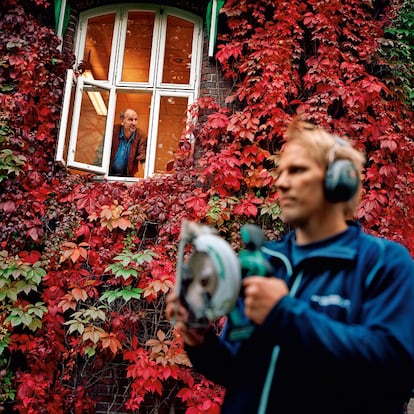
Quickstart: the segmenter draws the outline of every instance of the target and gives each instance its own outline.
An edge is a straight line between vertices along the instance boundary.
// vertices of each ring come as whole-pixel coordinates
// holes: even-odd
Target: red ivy
[[[103,375],[108,362],[121,358],[132,387],[125,406],[132,412],[150,398],[166,398],[170,395],[186,407],[188,413],[218,413],[225,391],[196,375],[183,358],[183,346],[163,316],[164,294],[174,278],[181,221],[184,217],[214,224],[239,248],[239,226],[246,221],[261,222],[269,238],[278,236],[272,217],[277,199],[274,189],[274,156],[282,144],[286,125],[293,115],[298,113],[340,135],[347,134],[368,155],[362,202],[357,215],[367,230],[402,242],[414,253],[413,225],[414,143],[414,117],[380,75],[392,68],[387,62],[377,59],[378,41],[383,35],[386,10],[374,9],[366,2],[351,0],[346,2],[249,0],[227,0],[223,9],[228,25],[228,32],[221,37],[217,58],[224,76],[234,85],[224,108],[209,98],[199,99],[189,111],[201,121],[184,133],[176,156],[173,174],[146,180],[130,186],[119,183],[94,182],[89,176],[71,175],[53,162],[65,71],[72,58],[58,52],[58,41],[52,30],[41,26],[15,1],[8,0],[1,12],[0,27],[2,64],[0,68],[0,103],[10,131],[4,144],[16,156],[22,155],[27,159],[19,176],[11,174],[1,183],[0,202],[1,247],[30,265],[40,261],[47,272],[33,297],[19,297],[19,303],[42,300],[49,311],[42,317],[42,328],[34,333],[11,331],[9,350],[13,356],[24,355],[24,363],[16,372],[16,409],[23,413],[54,412],[93,413],[92,385],[76,376],[77,369]],[[101,325],[113,345],[120,341],[122,348],[118,353],[97,347],[95,355],[89,359],[84,354],[87,346],[76,333],[69,334],[65,322],[83,302],[100,307],[99,298],[103,291],[135,286],[133,281],[115,277],[104,269],[127,247],[132,254],[147,248],[157,253],[157,259],[142,268],[136,286],[148,292],[141,301],[129,302],[119,309],[112,302]],[[103,206],[121,205],[132,225],[126,229],[103,227],[99,219]],[[76,260],[61,261],[63,243],[71,243]],[[147,340],[161,341],[163,353],[155,355]],[[62,309],[61,300],[68,300],[75,308]],[[165,335],[164,339],[156,335],[161,330]],[[186,139],[192,133],[194,141]]]

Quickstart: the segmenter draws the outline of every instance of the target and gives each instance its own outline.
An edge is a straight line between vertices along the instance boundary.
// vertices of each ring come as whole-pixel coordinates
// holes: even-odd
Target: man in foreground
[[[256,325],[251,337],[238,342],[230,341],[231,324],[227,324],[219,338],[212,328],[196,329],[187,324],[188,311],[172,292],[167,299],[167,317],[175,320],[194,368],[211,380],[226,387],[226,394],[221,413],[334,414],[399,414],[414,385],[414,264],[407,250],[399,244],[364,234],[359,226],[349,219],[353,217],[360,198],[360,179],[364,157],[344,141],[296,118],[287,129],[287,141],[280,155],[277,183],[282,219],[295,228],[279,242],[269,242],[263,249],[271,262],[273,277],[252,276],[244,279],[244,314]]]

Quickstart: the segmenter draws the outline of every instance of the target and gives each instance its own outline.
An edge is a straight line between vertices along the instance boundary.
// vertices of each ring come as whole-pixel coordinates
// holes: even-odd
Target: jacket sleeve
[[[310,303],[297,297],[285,297],[275,306],[265,321],[262,327],[281,349],[286,348],[300,355],[311,358],[319,357],[332,372],[340,370],[349,376],[357,374],[355,381],[390,387],[409,388],[414,385],[414,263],[406,249],[396,243],[388,242],[381,265],[377,269],[375,278],[363,294],[358,320],[343,322],[332,319],[326,314],[313,309]]]
[[[229,348],[222,342],[213,329],[210,329],[207,334],[204,342],[201,346],[193,347],[185,346],[185,350],[195,370],[203,375],[210,380],[220,385],[227,386],[232,383],[231,374],[235,371],[232,369],[234,362],[234,358]]]
[[[141,130],[139,130],[138,133],[138,137],[139,139],[137,151],[136,158],[139,162],[144,162],[147,160],[146,159],[147,137],[143,134]]]

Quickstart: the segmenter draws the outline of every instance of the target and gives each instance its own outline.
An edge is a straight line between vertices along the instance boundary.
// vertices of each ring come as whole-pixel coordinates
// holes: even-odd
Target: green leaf
[[[17,84],[13,83],[8,83],[10,84],[2,84],[1,87],[1,92],[4,92],[2,93],[13,91],[15,89],[16,89]]]
[[[71,320],[64,323],[65,325],[69,325],[69,329],[68,332],[69,334],[74,332],[76,331],[80,333],[81,334],[83,334],[85,327],[83,323],[83,322],[76,320]]]
[[[130,253],[121,253],[121,254],[115,257],[114,260],[120,262],[121,265],[122,263],[122,266],[126,267],[132,262],[132,258]]]
[[[17,297],[18,293],[15,287],[11,287],[7,290],[6,294],[6,298],[7,296],[12,302],[16,302],[17,301]]]
[[[42,302],[38,302],[34,305],[29,305],[27,308],[28,313],[32,315],[35,315],[41,319],[43,316],[47,311],[47,309]]]
[[[25,281],[22,280],[15,282],[13,285],[18,293],[24,292],[24,293],[28,294],[32,291],[37,291],[37,286],[32,284],[26,283]]]
[[[140,264],[147,262],[148,263],[152,261],[153,257],[156,257],[157,255],[156,253],[150,250],[145,250],[145,251],[136,255],[136,262]]]
[[[6,333],[2,335],[2,339],[0,342],[0,355],[2,355],[3,351],[8,348],[8,346],[11,340],[9,331],[8,333],[7,331]]]
[[[106,319],[106,316],[104,311],[100,309],[94,308],[90,308],[84,312],[84,315],[85,319],[90,320],[90,319],[95,320],[99,319],[103,321],[107,320]]]
[[[18,314],[15,314],[11,313],[6,319],[5,321],[7,322],[11,322],[11,325],[14,327],[18,326],[22,324],[22,316]]]
[[[16,155],[9,149],[0,150],[0,171],[5,170],[8,176],[9,174],[14,173],[17,175],[20,173],[21,167],[25,162],[27,158],[22,155]]]
[[[123,299],[127,302],[131,299],[140,299],[143,290],[140,288],[132,288],[128,289],[128,288],[120,291],[121,294]]]
[[[127,302],[131,299],[140,299],[143,290],[140,288],[135,288],[127,287],[124,289],[118,289],[106,291],[101,297],[101,300],[106,300],[109,304],[116,300],[121,298],[126,302]]]
[[[46,274],[47,272],[42,268],[33,266],[33,267],[29,269],[26,275],[26,279],[29,280],[31,280],[34,284],[38,285],[40,284],[42,279]]]
[[[27,313],[24,313],[21,317],[21,321],[25,326],[29,327],[33,320],[33,317]]]
[[[115,290],[109,290],[104,293],[101,297],[102,302],[103,301],[106,300],[108,303],[109,304],[111,303],[120,297],[119,291],[121,290],[119,289]]]
[[[122,265],[123,264],[117,263],[116,263],[109,265],[105,270],[105,272],[110,271],[118,278],[118,277],[122,277],[126,280],[130,277],[137,277],[138,273],[135,269],[131,268],[127,268]]]
[[[89,357],[93,357],[94,356],[96,352],[94,347],[86,347],[84,353],[85,351],[85,355]]]
[[[28,327],[33,331],[34,331],[41,328],[42,327],[42,323],[41,319],[35,318],[34,318]]]

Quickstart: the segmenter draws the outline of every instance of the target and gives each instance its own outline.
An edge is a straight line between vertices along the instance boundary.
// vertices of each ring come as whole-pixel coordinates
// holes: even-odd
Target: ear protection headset
[[[330,151],[328,161],[329,161],[325,177],[324,185],[325,197],[328,201],[335,202],[341,202],[350,200],[356,193],[359,185],[359,174],[357,169],[350,159],[335,159],[335,153],[338,146],[350,146],[347,142],[334,135],[335,143]]]

